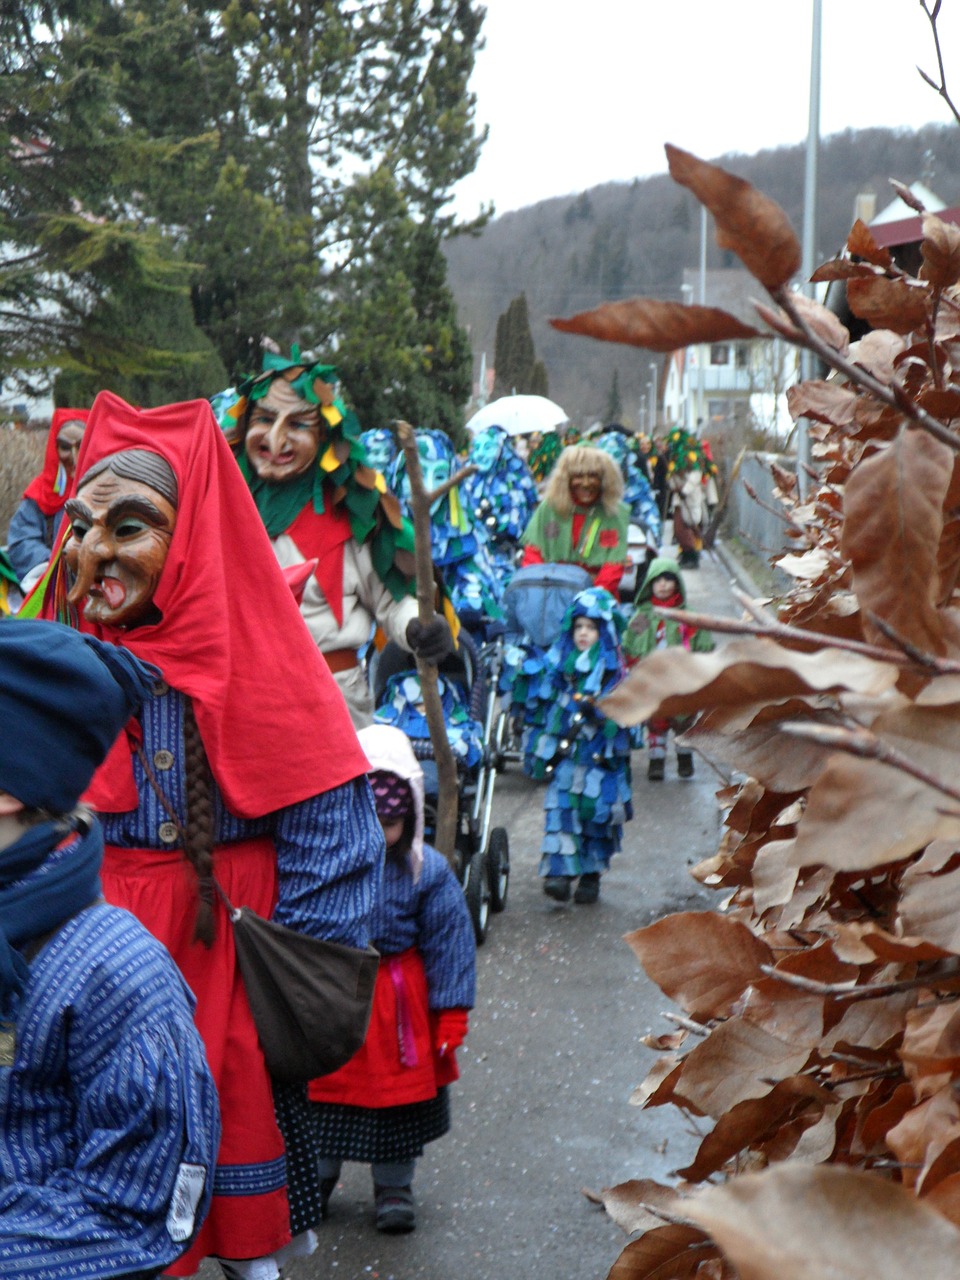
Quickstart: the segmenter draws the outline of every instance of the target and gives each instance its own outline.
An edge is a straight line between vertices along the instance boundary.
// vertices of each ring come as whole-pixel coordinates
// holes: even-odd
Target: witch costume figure
[[[356,415],[336,395],[337,371],[294,346],[289,360],[274,349],[264,351],[262,372],[241,382],[232,404],[224,393],[215,397],[220,422],[281,566],[293,570],[315,559],[317,565],[304,586],[299,608],[309,632],[341,689],[356,727],[370,723],[373,705],[358,652],[379,626],[389,640],[429,662],[437,662],[454,647],[449,625],[439,615],[422,627],[415,598],[413,532],[383,476],[367,464]]]
[[[320,1204],[315,1148],[311,1150],[305,1087],[273,1085],[266,1068],[237,963],[230,923],[220,894],[294,930],[354,946],[365,945],[384,841],[364,775],[367,766],[343,699],[304,626],[237,465],[206,400],[140,411],[106,391],[96,398],[81,451],[62,556],[47,580],[43,608],[157,666],[163,674],[92,780],[86,799],[100,812],[106,843],[102,882],[107,901],[127,908],[166,946],[197,999],[196,1018],[219,1093],[223,1125],[211,1211],[190,1251],[169,1272],[190,1276],[204,1257],[215,1256],[228,1277],[275,1280],[288,1258],[310,1252]]]
[[[504,588],[515,571],[519,541],[539,500],[536,484],[530,469],[513,448],[508,434],[502,427],[492,426],[476,433],[467,460],[478,468],[461,485],[461,500],[473,512],[474,518],[486,528],[490,539],[490,554]]]
[[[558,902],[568,901],[577,878],[574,901],[590,905],[599,899],[600,878],[621,846],[622,824],[632,816],[630,760],[631,734],[601,713],[595,703],[618,683],[626,671],[620,641],[625,622],[609,592],[589,587],[575,597],[564,617],[559,638],[542,659],[529,659],[515,685],[514,700],[522,700],[529,733],[526,739],[526,767],[531,776],[550,781],[544,800],[545,823],[539,872],[545,893]]]
[[[87,409],[59,408],[54,411],[47,439],[42,470],[26,487],[21,501],[10,522],[6,550],[24,595],[35,585],[47,564],[63,518],[63,508],[72,487],[78,452],[89,414]]]
[[[503,587],[490,554],[488,533],[467,506],[458,484],[431,504],[431,554],[460,621],[470,630],[482,629],[487,621],[503,619],[502,602]],[[419,429],[415,432],[425,488],[428,492],[448,480],[458,470],[458,460],[450,438],[442,431],[434,429]],[[393,487],[409,511],[410,491],[403,451],[397,457],[392,479]]]

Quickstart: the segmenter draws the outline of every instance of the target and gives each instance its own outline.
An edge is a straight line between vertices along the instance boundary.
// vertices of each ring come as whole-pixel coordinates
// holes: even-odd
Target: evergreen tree
[[[402,296],[417,295],[377,362],[381,382],[363,396],[401,385],[414,368],[442,399],[459,395],[459,351],[467,340],[447,334],[456,324],[450,292],[435,260],[454,219],[444,211],[452,185],[473,169],[483,137],[473,127],[474,97],[466,91],[484,11],[471,0],[380,0],[360,6],[343,0],[229,0],[64,0],[65,19],[53,5],[15,4],[16,22],[4,11],[20,38],[44,44],[44,69],[75,107],[82,90],[92,97],[89,111],[75,113],[74,136],[85,135],[91,162],[87,186],[103,186],[102,199],[80,196],[80,207],[113,223],[131,216],[136,230],[158,227],[193,271],[191,292],[194,314],[232,376],[256,366],[261,336],[327,350],[335,360],[355,339],[341,327],[363,313],[383,318]],[[88,314],[103,296],[87,286],[77,313]],[[383,219],[398,210],[405,226],[382,236]],[[373,265],[374,241],[398,258]],[[407,222],[422,229],[414,252]],[[33,211],[42,205],[35,192],[25,202]],[[34,34],[43,22],[48,34],[42,43]],[[51,126],[41,136],[64,136]],[[64,183],[63,201],[75,193]]]
[[[187,292],[187,269],[178,259],[178,248],[144,218],[138,195],[138,176],[170,166],[174,149],[167,141],[134,137],[126,132],[116,104],[111,67],[101,64],[79,35],[80,27],[98,5],[80,0],[61,5],[52,0],[43,4],[7,4],[0,7],[0,240],[5,246],[0,268],[0,379],[25,394],[43,394],[56,366],[96,375],[105,369],[104,356],[121,361],[131,375],[165,369],[174,375],[190,366],[203,342],[188,311],[181,316],[177,344],[160,348],[135,322],[111,334],[86,328],[86,318],[98,309],[105,316],[116,291],[135,289]]]
[[[517,394],[547,394],[547,377],[545,367],[537,361],[530,326],[526,295],[522,293],[511,301],[506,311],[498,318],[495,351],[495,377],[494,396]]]

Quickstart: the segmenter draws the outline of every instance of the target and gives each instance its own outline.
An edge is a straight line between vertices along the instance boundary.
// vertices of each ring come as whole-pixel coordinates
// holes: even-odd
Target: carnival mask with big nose
[[[57,434],[55,442],[59,464],[63,467],[67,476],[72,477],[76,468],[77,459],[85,428],[85,424],[82,420],[74,419],[63,424]]]
[[[591,507],[600,500],[602,484],[601,477],[597,472],[582,472],[577,474],[571,475],[569,483],[570,493],[573,503],[579,507]]]
[[[177,516],[177,480],[168,463],[158,455],[142,450],[128,450],[101,460],[82,477],[76,496],[64,506],[72,527],[65,546],[65,559],[75,581],[67,597],[71,605],[83,603],[84,618],[94,623],[124,629],[158,620],[159,616],[152,602],[165,563]]]
[[[273,483],[285,483],[303,475],[316,460],[321,440],[321,416],[319,406],[301,399],[283,377],[276,377],[271,381],[269,389],[263,398],[254,402],[250,411],[244,446],[247,458],[260,479]]]

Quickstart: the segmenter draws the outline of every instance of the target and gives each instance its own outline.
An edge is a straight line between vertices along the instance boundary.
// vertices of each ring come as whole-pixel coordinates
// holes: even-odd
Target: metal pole
[[[696,359],[699,367],[699,358],[696,348],[692,348],[687,351],[684,361],[684,373],[682,387],[683,395],[682,420],[687,430],[691,430],[693,423],[693,398],[691,393],[690,358],[691,352]],[[693,293],[693,285],[685,282],[681,284],[682,302],[686,307],[691,304]]]
[[[649,385],[650,391],[650,410],[651,432],[655,431],[657,426],[657,367],[655,363],[650,361],[651,381]]]
[[[809,279],[814,272],[817,239],[818,175],[820,120],[820,82],[821,58],[822,0],[813,0],[809,113],[805,168],[802,243],[802,286],[807,296],[813,298],[816,289]],[[797,456],[798,488],[801,498],[805,498],[809,487],[809,480],[806,469],[810,460],[809,432],[806,420],[800,419],[797,430]],[[816,372],[814,355],[805,349],[801,355],[801,375],[804,380],[812,379]]]
[[[701,205],[700,215],[699,295],[698,300],[700,306],[706,306],[706,257],[707,235],[707,211],[705,205]],[[698,392],[696,410],[697,428],[703,423],[705,417],[704,394],[704,367],[709,351],[709,347],[702,344],[698,347]]]

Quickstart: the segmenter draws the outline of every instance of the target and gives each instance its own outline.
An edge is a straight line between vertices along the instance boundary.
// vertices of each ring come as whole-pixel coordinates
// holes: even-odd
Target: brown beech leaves
[[[680,150],[668,148],[671,173],[712,211],[719,242],[734,250],[771,297],[761,313],[770,326],[817,353],[831,372],[790,392],[790,411],[809,420],[816,478],[803,499],[793,475],[774,470],[793,545],[778,561],[794,584],[765,616],[756,606],[740,620],[701,618],[699,624],[740,634],[710,655],[661,650],[642,660],[603,706],[617,722],[634,725],[658,715],[698,714],[688,740],[731,776],[718,798],[725,815],[720,847],[693,874],[725,895],[721,912],[675,914],[627,936],[645,971],[681,1010],[668,1034],[646,1038],[659,1055],[630,1101],[645,1108],[673,1104],[696,1118],[700,1146],[673,1188],[637,1181],[604,1191],[602,1199],[633,1238],[610,1273],[610,1280],[823,1280],[897,1280],[909,1274],[944,1280],[960,1274],[960,466],[960,230],[925,216],[919,277],[911,277],[857,223],[842,255],[816,272],[819,279],[845,280],[851,309],[873,327],[855,344],[833,315],[785,290],[800,261],[796,240],[782,212],[748,185]],[[691,308],[640,301],[601,309],[557,326],[665,350],[683,341],[706,341],[726,321]]]

